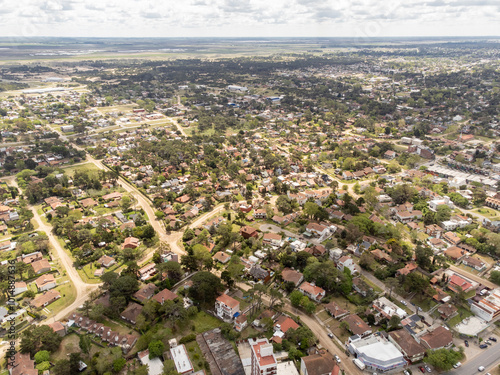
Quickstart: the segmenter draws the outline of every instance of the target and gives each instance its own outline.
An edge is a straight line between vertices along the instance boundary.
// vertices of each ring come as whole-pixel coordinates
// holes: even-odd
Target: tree
[[[418,265],[418,266],[425,270],[429,270],[432,264],[431,262],[431,258],[433,255],[433,250],[428,247],[424,247],[418,244],[415,251],[416,261]]]
[[[394,315],[390,318],[389,322],[389,326],[393,329],[394,329],[398,328],[399,324],[400,324],[401,320],[398,315]]]
[[[160,340],[154,340],[156,341],[151,341],[148,346],[149,354],[149,358],[151,359],[162,356],[163,353],[165,348],[163,342]]]
[[[344,321],[342,321],[339,326],[340,328],[346,330],[344,331],[348,333],[350,329],[348,322]]]
[[[450,219],[451,215],[451,208],[447,205],[442,204],[444,205],[439,205],[436,210],[436,218],[437,222],[442,222]]]
[[[214,304],[215,300],[219,293],[223,288],[221,281],[218,277],[207,271],[197,272],[191,279],[193,284],[189,289],[189,293],[190,297],[197,301],[212,305]]]
[[[404,286],[407,291],[410,291],[422,296],[430,285],[429,281],[426,277],[420,276],[418,273],[414,272],[409,274],[406,278],[404,282]]]
[[[25,330],[21,333],[21,338],[20,351],[23,353],[29,353],[33,356],[38,352],[44,350],[50,352],[54,352],[58,349],[60,344],[63,338],[53,331],[53,329],[48,326],[44,325],[40,326],[36,326],[32,325]]]
[[[34,359],[36,363],[40,363],[44,362],[49,361],[50,357],[50,353],[48,351],[44,350],[37,352],[34,357]]]
[[[91,345],[91,341],[89,337],[87,335],[83,334],[81,336],[80,334],[79,345],[79,346],[82,352],[83,353],[88,355],[90,353]]]
[[[55,375],[72,375],[70,367],[70,361],[66,359],[62,359],[62,360],[57,361],[51,371],[53,371]]]
[[[462,359],[463,359],[463,347],[459,347],[458,351],[451,349],[446,349],[444,348],[436,350],[429,350],[425,359],[425,361],[434,367],[439,371],[446,371],[452,369],[453,365]]]
[[[303,295],[300,291],[296,290],[295,289],[289,296],[292,306],[297,307],[299,307],[301,303],[301,298],[302,300]]]
[[[498,271],[492,270],[490,274],[490,281],[491,281],[499,285],[500,285],[500,271]]]

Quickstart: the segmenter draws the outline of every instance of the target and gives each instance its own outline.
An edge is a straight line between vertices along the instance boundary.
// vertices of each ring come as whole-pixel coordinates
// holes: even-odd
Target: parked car
[[[485,344],[482,344],[478,346],[482,349],[485,349],[489,346]]]
[[[425,373],[425,371],[424,367],[420,366],[418,367],[421,372],[424,373]]]
[[[406,375],[410,375],[408,371],[406,370],[404,370],[403,374]]]
[[[464,343],[466,347],[470,347],[469,346],[468,340],[464,340]]]
[[[399,301],[405,306],[407,306],[407,302],[403,300]]]
[[[494,337],[489,337],[489,341],[490,340],[494,342],[497,342],[497,339]]]
[[[492,345],[491,341],[487,340],[486,339],[485,344],[490,345]]]
[[[425,365],[425,368],[428,373],[431,373],[432,372],[431,368],[427,365]]]
[[[337,362],[337,363],[341,363],[341,359],[337,356],[339,355],[334,355],[334,357]]]
[[[328,333],[328,337],[332,338],[333,340],[333,336],[334,337],[332,333]]]
[[[478,372],[479,371],[481,372],[485,370],[485,367],[483,366],[479,366],[478,368]]]
[[[458,362],[453,365],[453,366],[455,369],[460,367],[462,365],[461,362]]]

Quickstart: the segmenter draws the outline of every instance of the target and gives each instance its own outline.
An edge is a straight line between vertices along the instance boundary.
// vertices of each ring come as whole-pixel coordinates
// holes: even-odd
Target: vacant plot
[[[484,208],[479,208],[472,210],[472,211],[481,215],[487,218],[500,218],[500,212],[490,208],[482,207]]]
[[[94,164],[90,162],[86,163],[85,163],[72,166],[64,168],[63,169],[66,175],[71,176],[73,176],[77,170],[82,172],[85,171],[96,171],[100,169]]]

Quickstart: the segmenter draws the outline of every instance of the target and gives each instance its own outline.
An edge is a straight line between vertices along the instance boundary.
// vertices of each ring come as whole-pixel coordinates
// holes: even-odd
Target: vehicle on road
[[[479,371],[481,372],[485,370],[485,367],[483,366],[479,366],[478,368],[478,372]]]
[[[497,339],[494,337],[489,337],[489,341],[490,340],[494,342],[497,342]]]
[[[337,362],[337,363],[341,363],[341,360],[338,355],[334,355],[334,357]]]
[[[407,306],[407,302],[403,300],[399,301],[405,306]]]
[[[466,347],[469,347],[469,343],[468,340],[464,340],[464,343]]]
[[[423,366],[419,366],[419,368],[418,366],[419,370],[423,373],[425,373],[425,370]]]
[[[479,344],[479,348],[484,349],[485,349],[489,346],[485,344],[481,344],[480,346]]]
[[[453,366],[455,369],[460,367],[462,365],[461,362],[458,362],[453,365]]]
[[[424,366],[426,371],[429,373],[433,372],[432,371],[431,368],[427,365]]]
[[[408,371],[406,370],[404,370],[403,374],[406,375],[410,375]]]
[[[333,334],[332,333],[328,333],[328,337],[332,338],[333,340]]]

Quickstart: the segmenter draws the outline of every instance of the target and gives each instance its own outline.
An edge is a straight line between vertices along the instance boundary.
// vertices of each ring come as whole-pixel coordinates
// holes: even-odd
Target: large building
[[[223,294],[216,299],[215,306],[216,315],[220,318],[224,320],[231,320],[239,315],[240,307],[240,302],[231,297],[226,294]]]
[[[496,289],[487,296],[478,302],[474,302],[471,307],[471,310],[474,314],[488,322],[489,322],[500,315],[500,289]]]
[[[403,368],[407,363],[403,355],[394,344],[379,336],[373,335],[367,338],[361,338],[349,339],[348,350],[370,370],[384,372],[401,368]]]
[[[265,339],[249,340],[249,342],[252,350],[251,355],[251,375],[275,375],[277,371],[277,362],[273,352],[273,346],[268,340],[264,338]]]
[[[186,349],[184,345],[179,345],[170,349],[170,353],[175,365],[176,369],[179,374],[190,374],[195,370],[190,360]]]

